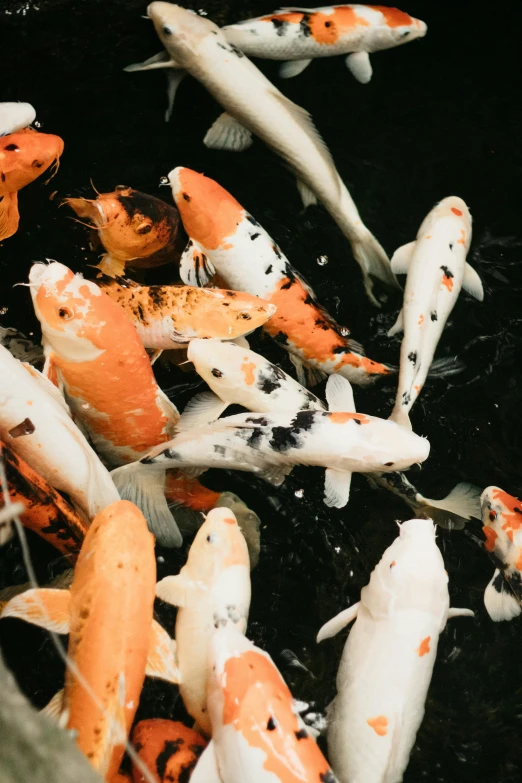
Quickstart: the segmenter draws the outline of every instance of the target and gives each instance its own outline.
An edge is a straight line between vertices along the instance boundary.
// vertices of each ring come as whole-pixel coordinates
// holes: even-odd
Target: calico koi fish
[[[59,160],[63,152],[64,146],[63,140],[55,135],[40,133],[33,129],[25,127],[12,133],[0,137],[0,242],[16,233],[19,224],[18,191],[34,181],[54,164],[54,174],[58,170]]]
[[[466,261],[471,241],[471,216],[464,200],[451,195],[438,203],[425,218],[418,232],[416,240],[398,249],[392,259],[392,268],[396,274],[407,274],[403,307],[394,326],[389,331],[389,337],[404,329],[404,337],[402,343],[399,382],[395,404],[391,417],[404,426],[411,426],[408,415],[424,384],[446,322],[456,302],[462,288],[481,302],[484,296],[482,284],[477,273]]]
[[[56,490],[66,493],[76,507],[89,521],[106,506],[120,498],[108,472],[81,432],[72,420],[68,406],[56,387],[34,368],[15,359],[7,349],[0,345],[0,439]]]
[[[181,723],[163,719],[150,719],[141,721],[135,726],[132,735],[132,742],[136,749],[140,758],[152,774],[157,783],[186,783],[189,779],[192,772],[207,743],[200,734]],[[133,765],[133,783],[147,783],[141,772],[137,767]]]
[[[229,43],[221,30],[207,18],[203,18],[179,6],[164,2],[152,2],[147,11],[163,44],[173,59],[201,82],[225,110],[207,133],[204,142],[207,147],[239,151],[250,146],[253,134],[257,135],[289,164],[297,176],[299,190],[305,207],[320,200],[351,244],[354,257],[362,269],[366,292],[373,303],[380,306],[372,291],[372,275],[391,286],[397,287],[388,257],[379,243],[364,224],[354,202],[339,175],[329,152],[306,111],[290,101],[233,45]]]
[[[228,41],[250,57],[259,57],[275,60],[285,60],[279,71],[281,78],[293,77],[299,74],[316,58],[347,54],[346,64],[354,77],[363,84],[368,83],[373,75],[369,54],[398,46],[425,36],[427,32],[427,24],[395,8],[354,4],[316,8],[286,8],[269,15],[243,21],[224,27],[223,31]]]
[[[197,722],[199,728],[206,734],[212,733],[207,707],[208,656],[211,639],[216,629],[230,624],[242,634],[246,629],[251,594],[249,560],[247,546],[233,513],[227,508],[216,508],[210,512],[197,534],[189,551],[187,562],[178,575],[165,577],[156,585],[156,597],[179,607],[176,619],[175,633],[179,676],[179,688],[186,710]]]
[[[173,195],[190,241],[181,258],[180,273],[182,280],[191,285],[205,285],[216,271],[231,288],[259,296],[275,305],[277,310],[263,328],[288,352],[297,369],[299,382],[305,384],[303,364],[317,373],[339,373],[355,384],[369,383],[378,377],[392,373],[394,369],[365,357],[362,346],[346,336],[348,332],[340,327],[318,302],[312,289],[289,262],[262,226],[218,183],[190,169],[179,167],[170,172],[169,177]]]
[[[98,265],[99,269],[108,276],[113,277],[124,275],[126,267],[137,269],[146,269],[170,263],[178,263],[180,255],[186,241],[180,222],[178,211],[172,206],[159,199],[126,186],[117,186],[114,192],[99,194],[95,200],[80,198],[66,198],[63,203],[71,207],[78,216],[90,219],[106,252]]]
[[[483,529],[486,540],[484,546],[495,566],[495,572],[485,591],[484,604],[492,620],[496,622],[511,620],[522,612],[522,502],[497,487],[490,486],[484,490],[481,497]]]
[[[321,751],[300,717],[293,696],[270,656],[253,644],[233,627],[218,629],[212,639],[209,660],[208,702],[212,728],[212,739],[205,750],[192,775],[191,783],[262,783],[336,783],[336,778]]]
[[[435,526],[431,520],[412,519],[400,525],[400,533],[372,572],[369,584],[362,589],[360,601],[342,612],[322,627],[317,638],[318,643],[331,637],[355,620],[345,645],[337,676],[337,694],[329,709],[327,734],[329,757],[340,783],[398,783],[402,780],[416,736],[424,715],[426,698],[436,657],[438,639],[450,617],[475,615],[470,609],[449,609],[448,578],[440,551],[435,541]]]
[[[427,459],[430,447],[428,441],[391,421],[354,412],[352,388],[341,376],[331,376],[328,380],[326,393],[330,411],[309,410],[266,414],[248,413],[224,418],[204,427],[178,433],[170,443],[158,446],[139,462],[113,471],[112,475],[120,491],[131,497],[137,474],[142,476],[136,487],[145,482],[147,475],[166,468],[177,468],[183,471],[195,469],[200,473],[211,467],[223,468],[253,472],[275,485],[281,485],[296,464],[325,467],[325,504],[340,509],[348,503],[352,472],[374,473],[402,470]]]
[[[16,132],[29,126],[33,123],[36,117],[36,112],[31,104],[23,102],[0,102],[0,136],[4,136]]]
[[[48,265],[34,264],[30,270],[29,283],[35,311],[41,325],[46,357],[50,372],[54,372],[67,397],[72,410],[88,433],[99,454],[111,465],[121,465],[139,458],[160,442],[170,441],[179,415],[176,408],[157,385],[147,354],[134,327],[121,308],[93,282],[86,280],[60,263],[53,262]],[[157,475],[158,482],[142,488],[141,502],[136,503],[144,512],[151,530],[163,545],[180,546],[182,538],[168,509],[163,492],[164,476]]]
[[[46,709],[49,714],[67,714],[67,728],[76,731],[78,745],[97,770],[109,780],[118,771],[124,751],[124,744],[132,724],[146,674],[176,683],[179,676],[174,664],[171,639],[153,618],[153,608],[156,571],[153,536],[148,532],[145,518],[137,508],[127,501],[118,501],[97,515],[87,533],[79,556],[70,590],[31,589],[12,599],[3,610],[1,618],[18,618],[55,632],[69,635],[68,656],[89,686],[89,693],[70,668],[66,670],[65,688],[56,695]]]
[[[141,286],[128,279],[120,279],[98,282],[102,290],[121,306],[136,328],[144,347],[158,351],[184,347],[195,338],[215,338],[227,340],[236,338],[249,333],[265,323],[276,312],[276,307],[251,294],[217,289],[202,289],[191,286]]]

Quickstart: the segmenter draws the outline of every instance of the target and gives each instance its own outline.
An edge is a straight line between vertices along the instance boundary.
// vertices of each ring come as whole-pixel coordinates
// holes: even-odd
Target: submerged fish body
[[[94,200],[82,198],[68,198],[63,202],[71,207],[79,217],[91,220],[106,251],[99,265],[101,271],[112,277],[124,275],[126,266],[133,268],[151,268],[171,262],[177,263],[184,243],[183,231],[180,226],[179,215],[175,208],[159,199],[125,186],[118,186],[114,192],[101,194]]]
[[[292,694],[270,656],[231,627],[218,629],[212,639],[209,660],[208,704],[212,727],[212,739],[194,770],[191,781],[195,783],[246,783],[303,783],[336,783],[336,779],[321,751],[301,720]]]
[[[373,74],[368,54],[398,46],[426,35],[427,27],[425,23],[396,8],[355,4],[314,8],[289,8],[264,16],[239,22],[222,28],[227,40],[249,56],[288,61],[280,68],[281,77],[290,77],[301,73],[313,59],[331,56],[349,54],[346,61],[347,65],[356,79],[366,84]]]
[[[263,327],[291,356],[298,369],[300,382],[304,382],[304,372],[300,371],[302,364],[320,373],[340,373],[353,383],[365,384],[394,371],[390,367],[365,357],[361,345],[348,337],[319,303],[309,285],[292,266],[262,226],[218,183],[193,170],[181,167],[168,174],[173,194],[190,241],[182,256],[180,273],[183,280],[193,285],[205,285],[215,271],[234,289],[251,293],[275,305],[278,310]]]
[[[416,736],[424,715],[426,698],[435,662],[439,636],[450,616],[473,616],[471,610],[449,609],[448,579],[441,553],[435,542],[435,527],[431,520],[414,519],[401,524],[399,536],[387,550],[373,571],[368,585],[362,589],[360,602],[345,610],[326,624],[319,632],[318,641],[331,637],[355,619],[344,649],[337,676],[337,694],[328,713],[328,750],[333,769],[341,783],[398,783],[402,780]]]
[[[172,57],[204,85],[225,110],[206,135],[205,144],[212,148],[240,150],[249,147],[253,133],[264,141],[291,166],[296,175],[305,206],[320,200],[351,244],[354,257],[362,269],[366,291],[374,304],[380,305],[372,292],[371,274],[391,286],[397,285],[386,253],[364,224],[348,191],[339,176],[330,154],[306,111],[291,102],[271,84],[237,47],[230,44],[220,29],[211,22],[178,6],[163,2],[152,2],[148,8],[148,13],[164,46]]]
[[[275,313],[276,307],[248,293],[215,289],[203,289],[191,286],[142,286],[124,278],[100,283],[101,289],[123,308],[135,327],[145,348],[157,350],[165,350],[184,347],[195,338],[214,338],[230,340],[249,333],[265,323]]]
[[[427,216],[420,227],[416,240],[398,249],[391,260],[395,274],[407,274],[403,308],[388,335],[393,335],[404,329],[402,344],[398,392],[391,418],[409,427],[408,414],[421,391],[427,376],[440,338],[447,320],[456,302],[462,287],[482,302],[483,296],[482,284],[475,270],[466,262],[471,240],[471,215],[463,200],[452,195],[439,202]]]
[[[23,102],[0,102],[0,136],[4,136],[16,132],[29,126],[33,123],[36,117],[36,113],[31,104]]]
[[[510,620],[522,613],[522,501],[498,488],[492,486],[485,489],[481,496],[483,529],[486,539],[484,546],[495,565],[495,572],[485,591],[484,602],[491,619],[497,622]]]

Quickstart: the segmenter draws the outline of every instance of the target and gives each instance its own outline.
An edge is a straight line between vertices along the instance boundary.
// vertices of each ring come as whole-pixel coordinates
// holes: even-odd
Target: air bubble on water
[[[169,181],[168,177],[164,176],[161,176],[159,186],[165,186],[169,185]]]
[[[317,258],[317,264],[321,266],[326,266],[324,265],[328,264],[328,256],[326,255],[322,255]]]
[[[354,574],[354,572],[352,569],[349,573],[350,578],[353,578]]]
[[[5,315],[8,311],[8,307],[6,306],[1,308],[0,309],[0,315]]]
[[[165,562],[165,558],[162,556],[160,555],[156,557],[157,561],[157,562],[161,564]]]
[[[336,553],[340,553],[341,549],[341,548],[337,546],[335,547],[334,548],[334,549]]]
[[[348,337],[350,333],[350,331],[347,327],[343,326],[340,327],[340,332],[343,337]]]
[[[304,497],[304,491],[303,489],[299,489],[294,492],[295,497],[300,499]]]
[[[35,120],[33,124],[35,128],[41,128],[42,126],[42,124],[37,120]]]
[[[200,8],[202,9],[198,9],[198,15],[203,16],[203,17],[208,16],[208,12],[204,9]]]

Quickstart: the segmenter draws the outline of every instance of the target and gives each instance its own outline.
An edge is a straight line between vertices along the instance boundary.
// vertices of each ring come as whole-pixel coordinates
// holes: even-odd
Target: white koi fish
[[[481,497],[483,529],[486,540],[484,546],[495,565],[495,572],[485,591],[484,603],[489,615],[495,622],[511,620],[522,612],[522,501],[493,485],[485,489]]]
[[[392,259],[392,268],[396,274],[407,274],[403,306],[395,324],[389,331],[389,337],[404,329],[401,353],[399,383],[395,406],[390,417],[404,426],[411,426],[408,415],[424,384],[446,322],[456,302],[462,288],[481,302],[484,295],[481,281],[476,272],[465,260],[471,243],[471,216],[464,200],[451,195],[438,203],[425,218],[418,232],[416,240],[398,249]]]
[[[298,712],[298,706],[283,678],[269,655],[257,647],[231,626],[215,631],[210,645],[208,691],[208,704],[212,727],[212,739],[202,755],[191,776],[191,783],[286,783],[336,783],[336,779],[320,749],[306,728]]]
[[[23,102],[0,102],[0,136],[7,135],[16,132],[29,126],[33,123],[36,117],[36,113],[31,104]]]
[[[346,643],[337,676],[337,693],[328,713],[328,750],[334,771],[341,783],[401,783],[424,714],[426,698],[434,667],[439,637],[450,617],[474,615],[470,609],[449,609],[448,579],[441,553],[435,542],[435,526],[431,520],[414,519],[400,524],[400,533],[372,572],[369,584],[362,589],[360,602],[344,610],[320,629],[317,642],[333,636],[355,619]]]
[[[207,707],[207,690],[209,646],[215,630],[228,625],[233,626],[242,635],[246,630],[250,601],[250,571],[247,545],[232,511],[226,508],[217,508],[210,511],[194,540],[189,551],[187,562],[178,575],[166,577],[156,585],[156,596],[169,603],[179,607],[176,619],[175,634],[177,654],[177,664],[180,675],[179,689],[186,709],[204,733],[211,734],[211,725]]]
[[[285,60],[278,74],[285,79],[298,75],[316,58],[347,54],[346,64],[354,77],[361,83],[368,83],[372,75],[369,53],[392,48],[425,36],[427,31],[427,24],[395,8],[354,4],[314,8],[286,8],[269,15],[243,21],[224,27],[223,31],[229,41],[250,57],[258,57],[276,60]]]
[[[340,178],[330,154],[307,112],[287,99],[236,47],[228,43],[222,31],[212,22],[176,5],[164,2],[153,2],[148,7],[148,13],[164,46],[177,62],[204,85],[225,110],[207,133],[204,142],[207,147],[239,151],[250,146],[253,134],[259,136],[295,170],[305,207],[319,200],[329,212],[351,244],[353,253],[363,272],[366,291],[373,302],[379,305],[372,292],[371,274],[391,286],[397,286],[387,255],[379,243],[363,223],[351,196]]]
[[[118,469],[111,474],[121,492],[132,500],[132,488],[142,472],[173,468],[200,473],[209,468],[216,467],[253,472],[279,486],[296,465],[320,466],[326,468],[325,483],[325,504],[340,509],[348,502],[352,472],[369,473],[405,469],[428,458],[430,446],[428,441],[391,421],[354,412],[353,393],[349,383],[339,375],[328,378],[327,395],[330,411],[311,410],[266,414],[248,413],[224,418],[204,427],[177,434],[170,443],[158,446],[138,462]]]

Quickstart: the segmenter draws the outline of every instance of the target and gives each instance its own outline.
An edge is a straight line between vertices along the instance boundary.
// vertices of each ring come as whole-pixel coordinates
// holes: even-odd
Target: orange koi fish
[[[0,453],[4,462],[10,498],[13,503],[22,502],[26,508],[20,515],[20,519],[24,526],[36,533],[66,555],[77,555],[88,528],[85,523],[60,494],[56,491],[18,455],[0,440]],[[0,504],[4,503],[3,494],[0,488]]]
[[[162,350],[185,347],[193,338],[215,338],[230,340],[248,334],[266,322],[275,313],[275,306],[247,293],[215,289],[201,289],[190,286],[141,286],[128,279],[119,279],[99,282],[101,288],[122,307],[136,328],[144,346],[149,349]]]
[[[68,656],[89,687],[88,692],[73,670],[67,669],[64,689],[56,695],[46,709],[50,714],[67,714],[67,728],[76,732],[78,746],[97,770],[109,780],[118,771],[124,751],[124,744],[130,730],[139,701],[145,675],[158,677],[174,683],[178,678],[173,659],[172,640],[153,618],[153,608],[156,573],[153,536],[148,532],[145,518],[135,506],[127,501],[117,501],[97,515],[87,533],[79,556],[70,590],[39,589],[27,591],[9,601],[2,613],[2,618],[15,617],[55,632],[69,635]]]
[[[342,329],[318,302],[312,289],[292,266],[262,226],[223,188],[213,180],[192,170],[181,167],[170,172],[169,178],[174,198],[190,241],[181,258],[180,275],[184,282],[193,285],[205,285],[216,270],[230,288],[251,293],[275,305],[277,310],[263,328],[288,351],[298,371],[299,382],[305,384],[303,365],[320,373],[339,373],[355,384],[366,384],[381,376],[394,372],[393,368],[366,358],[360,344],[347,337]]]
[[[212,727],[212,739],[193,772],[191,783],[268,783],[336,783],[336,779],[325,758],[299,716],[292,694],[270,656],[254,645],[231,626],[216,631],[212,639],[209,658],[208,704]]]
[[[18,191],[35,180],[55,163],[55,173],[58,169],[59,161],[64,149],[64,143],[62,139],[55,135],[41,133],[27,127],[4,136],[0,137],[0,242],[16,233],[19,223],[18,198]]]
[[[189,781],[190,775],[203,751],[207,743],[200,734],[181,723],[163,719],[151,719],[140,721],[135,727],[132,734],[132,742],[141,758],[158,783],[185,783]],[[133,767],[133,783],[147,783],[141,772],[137,767]]]
[[[114,466],[133,461],[147,453],[153,445],[167,441],[172,437],[179,415],[176,408],[157,385],[147,354],[134,327],[120,307],[94,283],[86,280],[63,265],[53,261],[50,265],[34,264],[30,272],[29,281],[35,312],[41,324],[47,362],[63,387],[72,410],[87,431],[97,450],[106,461]],[[143,500],[140,505],[154,534],[163,545],[180,546],[182,539],[163,496],[164,476],[158,474],[154,483],[142,487]]]
[[[483,529],[486,540],[484,545],[495,566],[495,572],[485,591],[484,603],[489,615],[495,622],[511,620],[522,612],[522,501],[493,485],[483,491],[481,498]]]
[[[82,198],[67,198],[63,202],[72,208],[78,216],[91,220],[106,251],[98,267],[109,276],[124,275],[126,266],[133,268],[145,269],[160,266],[170,262],[177,263],[186,240],[180,223],[178,211],[172,206],[152,196],[140,192],[126,186],[117,186],[114,192],[101,194],[94,200]]]

